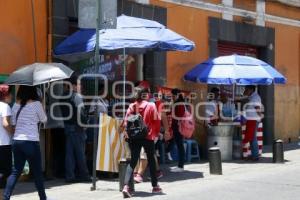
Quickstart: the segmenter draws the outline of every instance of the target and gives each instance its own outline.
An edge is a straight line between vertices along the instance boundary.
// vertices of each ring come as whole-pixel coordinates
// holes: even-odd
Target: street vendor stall
[[[199,83],[203,83],[220,86],[228,85],[232,87],[231,96],[232,98],[228,100],[233,104],[234,104],[236,93],[236,86],[255,85],[285,84],[286,78],[270,65],[258,59],[251,57],[233,54],[229,56],[223,56],[209,59],[193,68],[192,70],[185,74],[184,78],[185,80]],[[232,160],[232,141],[233,135],[236,130],[236,128],[243,124],[233,123],[237,121],[241,123],[242,115],[240,111],[237,116],[232,115],[231,119],[225,118],[222,116],[218,116],[219,123],[216,123],[211,126],[207,126],[208,132],[209,143],[208,147],[219,146],[220,148],[223,160]],[[217,102],[216,105],[219,111],[223,103]],[[245,146],[249,144],[244,144],[244,151],[247,151]],[[221,93],[219,88],[217,94]],[[261,123],[259,123],[259,127],[261,127]],[[216,101],[220,101],[217,98]],[[225,123],[220,121],[226,121]]]
[[[147,51],[190,51],[194,49],[195,44],[191,41],[169,29],[168,29],[163,25],[155,21],[132,17],[126,16],[121,16],[117,18],[117,28],[115,29],[96,30],[90,29],[89,30],[83,29],[78,31],[69,37],[59,45],[58,45],[54,51],[55,55],[54,56],[61,59],[68,59],[74,55],[81,57],[88,56],[95,52],[95,68],[97,68],[99,64],[99,56],[100,52],[110,52],[120,54],[122,54],[125,59],[126,53],[137,54],[145,53]],[[96,138],[97,133],[94,134],[94,148],[93,185],[92,189],[95,190],[96,186],[95,179],[96,181],[96,147],[97,149]],[[126,65],[123,61],[123,98],[124,112],[126,109],[125,104],[126,98]],[[98,156],[103,156],[103,153],[99,153]]]

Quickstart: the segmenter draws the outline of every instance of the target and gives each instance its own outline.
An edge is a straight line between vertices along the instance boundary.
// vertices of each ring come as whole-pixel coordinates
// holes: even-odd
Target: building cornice
[[[289,6],[296,7],[300,7],[300,0],[274,0],[277,1],[280,3],[285,4]]]
[[[163,2],[167,2],[185,6],[197,8],[214,12],[231,14],[237,16],[245,17],[249,18],[250,17],[254,19],[254,20],[258,18],[263,18],[266,22],[270,22],[282,24],[291,26],[300,27],[300,20],[298,20],[267,14],[263,14],[262,16],[256,12],[231,7],[220,4],[206,3],[208,2],[193,0],[162,0]]]

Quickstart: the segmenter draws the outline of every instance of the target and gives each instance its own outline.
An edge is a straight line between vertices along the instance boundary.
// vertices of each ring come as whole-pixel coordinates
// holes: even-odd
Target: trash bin
[[[221,153],[221,157],[222,161],[225,161],[232,160],[233,138],[233,134],[235,130],[235,125],[234,125],[230,123],[219,123],[219,125],[217,126],[213,126],[208,128],[208,149],[212,147],[219,147]]]

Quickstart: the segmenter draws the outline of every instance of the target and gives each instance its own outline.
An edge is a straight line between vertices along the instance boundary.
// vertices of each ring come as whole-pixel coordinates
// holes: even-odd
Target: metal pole
[[[123,63],[123,111],[125,112],[126,107],[125,102],[126,104],[126,67],[125,52],[125,48],[123,48],[123,60],[124,58]],[[122,116],[125,117],[125,116],[126,115]]]
[[[101,0],[97,0],[96,4],[97,6],[96,32],[96,36],[95,55],[95,71],[99,64],[99,54],[100,56],[99,48],[99,44],[100,36],[99,32],[100,28],[100,20],[101,14],[100,12]],[[93,169],[92,176],[93,174],[91,191],[95,191],[96,189],[96,163],[97,157],[96,159],[97,153],[97,145],[98,141],[97,140],[97,129],[98,128],[94,127],[93,142]],[[95,120],[95,126],[98,125],[98,116],[97,109],[94,114]],[[98,79],[97,79],[95,87],[95,95],[98,95]]]
[[[233,110],[231,107],[233,104],[234,106],[235,92],[235,84],[233,84],[233,88],[232,97],[232,104],[230,105],[231,113],[231,117],[232,119],[230,120],[234,121],[234,116],[233,113],[234,115]]]

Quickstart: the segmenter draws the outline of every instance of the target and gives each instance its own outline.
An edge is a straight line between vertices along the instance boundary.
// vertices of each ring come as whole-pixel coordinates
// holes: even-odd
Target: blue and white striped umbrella
[[[270,65],[258,59],[251,57],[247,56],[243,56],[234,54],[235,55],[216,57],[218,58],[209,59],[203,63],[199,64],[190,71],[184,75],[184,80],[209,84],[230,85],[234,84],[239,85],[269,85],[273,83],[276,84],[285,84],[287,79],[280,73],[274,68]]]

